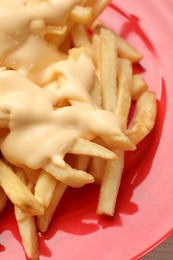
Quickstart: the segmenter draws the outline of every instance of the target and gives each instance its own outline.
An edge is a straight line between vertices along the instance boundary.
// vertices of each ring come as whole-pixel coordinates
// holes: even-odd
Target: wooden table
[[[173,260],[173,236],[170,237],[159,246],[144,257],[143,256],[142,260]]]

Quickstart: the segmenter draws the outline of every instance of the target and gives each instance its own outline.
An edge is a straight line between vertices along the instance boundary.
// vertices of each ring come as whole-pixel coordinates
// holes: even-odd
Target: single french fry
[[[35,220],[33,216],[29,216],[29,215],[22,212],[21,209],[16,206],[15,205],[14,210],[15,216],[20,234],[22,241],[23,246],[26,253],[27,257],[33,260],[35,260],[39,259],[38,242],[37,229],[35,224]],[[27,185],[26,176],[24,176],[24,173],[19,169],[20,170],[16,169],[18,177]]]
[[[47,40],[52,43],[56,45],[58,49],[59,48],[60,48],[62,44],[69,34],[70,31],[73,25],[74,24],[70,21],[67,21],[66,24],[66,30],[64,34],[60,35],[55,35],[49,34],[49,37],[52,36],[52,38],[48,39]]]
[[[5,207],[8,200],[8,197],[7,196],[1,187],[0,188],[0,215],[2,213]]]
[[[73,154],[86,155],[94,156],[103,158],[108,159],[115,159],[116,157],[114,153],[106,148],[96,143],[86,140],[82,138],[78,138],[77,140],[72,146],[69,150],[69,153]]]
[[[93,33],[91,40],[92,44],[93,52],[92,50],[93,56],[93,60],[96,67],[98,71],[96,72],[99,73],[100,73],[101,62],[100,55],[101,42],[100,38],[100,34],[96,33]],[[99,76],[100,78],[100,75]]]
[[[115,35],[117,39],[117,43],[118,53],[119,57],[126,58],[124,59],[128,59],[132,62],[138,62],[143,58],[142,54],[133,48],[129,43],[116,33],[114,32]]]
[[[81,47],[79,48],[71,48],[69,51],[69,56],[75,61],[77,61],[82,53],[87,50],[85,49],[87,48]]]
[[[108,147],[113,149],[115,148],[124,150],[128,151],[132,151],[136,149],[136,147],[132,141],[131,141],[129,137],[122,132],[118,132],[116,136],[104,137],[102,137],[102,138],[107,145]]]
[[[94,178],[89,174],[87,172],[74,169],[67,165],[62,168],[63,167],[59,167],[52,162],[50,161],[44,166],[44,170],[49,173],[58,180],[69,186],[79,188],[77,187],[81,187],[86,184],[95,182],[94,181]]]
[[[70,20],[71,20],[75,23],[77,23],[85,25],[89,25],[91,23],[92,19],[92,14],[93,16],[92,9],[91,7],[85,7],[77,5],[72,9],[72,11],[70,13]]]
[[[43,170],[42,170],[37,180],[35,187],[35,197],[39,202],[42,205],[46,208],[48,207],[51,200],[56,186],[57,180],[52,176],[48,173]]]
[[[78,24],[74,25],[70,32],[71,34],[72,39],[74,46],[75,47],[79,48],[81,47],[85,47],[91,55],[92,53],[92,46],[88,36],[87,32],[85,28],[82,24]]]
[[[97,214],[104,214],[112,216],[114,215],[115,206],[118,193],[121,180],[121,178],[124,166],[124,151],[119,150],[115,150],[116,154],[118,158],[115,162],[115,160],[106,164],[104,169],[104,173],[102,181],[100,190],[99,199],[97,210]]]
[[[133,77],[132,84],[132,88],[131,92],[132,98],[133,100],[137,100],[141,94],[148,90],[148,87],[144,79],[141,75],[134,75]]]
[[[91,89],[90,90],[90,95],[93,102],[98,108],[101,108],[102,103],[101,94],[101,86],[100,81],[96,75],[94,82],[94,83]]]
[[[37,217],[37,226],[40,231],[44,233],[45,232],[46,232],[49,226],[52,219],[52,217],[64,193],[68,186],[63,183],[57,181],[57,182],[52,199],[49,205],[45,210],[45,211],[44,215],[40,216]]]
[[[148,135],[154,126],[157,112],[157,108],[156,97],[155,93],[150,91],[147,91],[142,94],[137,101],[136,106],[134,117],[131,124],[130,128],[126,131],[127,136],[132,140],[135,145],[136,145],[147,135]]]
[[[33,260],[35,260],[39,259],[38,246],[38,241],[37,230],[35,225],[35,221],[34,217],[30,216],[31,217],[26,216],[28,217],[23,216],[26,215],[17,207],[15,207],[15,215],[17,222],[20,234],[22,239],[22,243],[27,256],[29,258]]]
[[[13,204],[20,208],[22,211],[32,215],[41,215],[44,213],[44,209],[38,202],[35,198],[34,196],[29,189],[18,177],[5,163],[0,160],[0,185],[3,189],[6,194]]]
[[[115,112],[116,108],[117,85],[116,78],[117,80],[117,47],[116,38],[113,33],[109,30],[104,28],[101,28],[100,34],[101,40],[101,77],[102,95],[103,99],[102,100],[103,104],[103,109],[113,112]]]
[[[91,21],[94,21],[102,12],[111,2],[111,0],[97,0],[93,1],[89,0],[90,1],[85,0],[87,1],[84,0],[85,4],[92,6],[93,10],[93,20]]]
[[[127,127],[127,121],[130,108],[131,104],[131,96],[132,78],[132,65],[130,61],[126,59],[119,59],[118,63],[118,93],[117,102],[116,115],[122,119],[123,119],[123,123],[125,128]]]

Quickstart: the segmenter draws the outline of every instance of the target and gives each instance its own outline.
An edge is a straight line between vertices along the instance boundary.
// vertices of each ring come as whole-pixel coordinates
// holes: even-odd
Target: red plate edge
[[[114,5],[118,6],[120,12],[121,10],[121,15],[128,19],[133,18],[131,26],[135,21],[136,17],[141,16],[140,25],[142,30],[149,41],[148,44],[152,43],[154,47],[154,53],[147,52],[147,56],[144,59],[143,65],[146,67],[146,72],[143,73],[147,81],[152,83],[150,86],[150,88],[157,91],[158,100],[162,100],[162,96],[163,86],[160,82],[164,79],[165,80],[166,90],[165,97],[163,97],[163,103],[165,102],[167,107],[165,109],[165,121],[163,133],[166,134],[165,132],[167,128],[168,121],[167,120],[171,118],[170,115],[171,111],[173,111],[173,106],[171,98],[171,89],[168,94],[168,90],[167,87],[171,87],[172,77],[170,70],[173,65],[171,60],[173,60],[173,54],[170,49],[170,54],[169,59],[166,58],[168,54],[166,53],[170,47],[170,44],[168,34],[173,36],[173,32],[168,22],[170,15],[171,11],[173,11],[173,6],[172,1],[168,0],[165,4],[165,0],[154,0],[151,2],[150,0],[140,1],[134,0],[127,1],[129,0],[118,1],[113,1]],[[132,257],[127,259],[137,259],[145,254],[158,245],[170,235],[173,233],[172,227],[160,237],[156,242],[137,253],[137,251]],[[117,27],[117,32],[120,32],[126,38],[135,46],[142,52],[145,46],[139,44],[141,39],[135,38],[132,29],[132,33],[127,35],[125,31],[121,32],[121,27],[119,27],[119,20],[115,27]],[[161,26],[159,32],[155,22],[152,26],[157,29],[152,32],[147,30],[151,27],[150,20],[160,18],[160,16],[164,18],[168,19],[157,26]],[[159,66],[155,68],[151,63],[148,67],[148,62],[153,54],[159,61]],[[147,69],[151,67],[154,72],[158,69],[158,80],[153,79],[153,83],[152,80],[152,76]],[[160,32],[162,32],[165,39],[163,44],[162,38],[159,42]],[[53,254],[51,258],[56,259],[56,255],[52,251]],[[24,257],[24,254],[20,253],[17,257]],[[169,16],[165,18],[164,12]],[[159,54],[160,53],[164,54],[161,58]],[[17,236],[17,240],[20,240],[17,234],[14,235]],[[156,83],[160,84],[155,88],[155,86]],[[170,128],[169,134],[172,129],[172,125]],[[130,15],[133,13],[134,17]],[[173,213],[171,210],[171,212],[173,218]],[[4,260],[10,258],[3,258]],[[122,186],[121,193],[123,189]],[[148,13],[148,16],[145,14]],[[151,15],[153,18],[151,19]],[[110,6],[113,7],[113,5]]]

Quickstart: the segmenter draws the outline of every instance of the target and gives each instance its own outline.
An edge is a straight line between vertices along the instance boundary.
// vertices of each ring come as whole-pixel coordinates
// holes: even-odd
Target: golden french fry
[[[118,132],[116,136],[104,137],[102,137],[102,138],[107,145],[111,148],[115,148],[124,150],[128,151],[132,151],[136,149],[136,147],[132,141],[131,141],[129,137],[122,132]]]
[[[88,36],[87,32],[85,28],[82,24],[77,24],[75,25],[74,25],[70,32],[71,34],[72,39],[74,46],[75,47],[79,47],[77,48],[84,47],[85,47],[91,55],[92,53],[92,46]]]
[[[101,40],[101,77],[102,95],[103,99],[102,100],[103,104],[103,109],[113,112],[115,112],[116,108],[117,85],[116,78],[117,80],[117,53],[116,38],[113,33],[109,30],[104,28],[101,28],[100,34]]]
[[[57,183],[54,192],[53,196],[49,205],[45,210],[45,212],[42,216],[38,216],[37,219],[37,226],[40,231],[44,233],[45,232],[46,232],[48,228],[51,221],[53,215],[58,205],[58,204],[62,197],[64,193],[68,186],[63,183],[57,181]]]
[[[94,83],[91,89],[90,90],[90,95],[93,102],[98,108],[101,108],[102,103],[101,94],[101,86],[100,81],[96,75],[94,82]]]
[[[93,60],[96,67],[98,71],[97,72],[98,75],[100,71],[101,61],[100,56],[100,52],[101,44],[100,35],[96,33],[93,33],[91,40],[93,51],[92,50],[93,56]]]
[[[22,239],[22,243],[25,250],[26,254],[30,259],[35,260],[39,259],[38,245],[38,241],[37,230],[35,225],[35,221],[34,217],[30,216],[31,217],[25,217],[25,214],[17,207],[15,207],[15,215],[17,222],[20,234]]]
[[[74,24],[70,21],[67,21],[66,24],[66,29],[65,33],[61,35],[47,34],[45,37],[47,41],[56,45],[58,49],[59,48],[60,48],[62,44],[69,34],[70,31],[73,25]]]
[[[69,153],[74,154],[83,155],[87,155],[99,157],[107,159],[115,159],[116,157],[114,153],[106,148],[96,143],[86,140],[82,138],[78,138],[77,140],[72,146],[69,150]]]
[[[38,202],[27,186],[26,186],[6,164],[0,160],[0,185],[3,189],[6,194],[13,204],[20,208],[22,211],[32,215],[41,215],[44,213],[44,209]]]
[[[127,124],[128,116],[131,104],[131,95],[132,77],[132,65],[130,61],[125,59],[120,59],[118,63],[118,93],[117,102],[116,115],[122,119],[123,119],[124,126],[126,129]]]
[[[132,85],[132,89],[131,93],[132,97],[133,100],[137,100],[141,94],[148,90],[148,87],[145,81],[141,75],[135,75],[133,76]]]
[[[53,177],[67,185],[71,186],[72,187],[77,187],[75,188],[81,187],[86,184],[95,182],[94,181],[94,179],[91,175],[84,171],[78,170],[72,168],[68,165],[66,163],[66,166],[62,168],[57,166],[52,162],[50,161],[44,166],[44,170],[52,175]]]
[[[37,230],[34,217],[24,213],[24,212],[20,211],[22,210],[16,206],[15,205],[14,210],[15,216],[20,234],[22,241],[23,246],[25,250],[27,257],[33,260],[35,260],[39,259],[38,242]],[[17,175],[27,186],[27,182],[26,177],[23,171],[21,171],[21,169],[16,168]]]
[[[146,135],[148,135],[154,126],[157,112],[157,108],[156,97],[154,92],[147,91],[142,94],[137,101],[134,118],[133,119],[130,127],[126,132],[127,135],[133,142],[136,146]]]
[[[114,215],[115,206],[120,184],[122,174],[124,165],[124,152],[120,150],[115,151],[118,158],[115,162],[115,160],[106,164],[104,169],[104,173],[102,181],[100,190],[99,199],[97,210],[97,214],[104,214],[112,216]]]
[[[118,55],[123,58],[128,59],[132,62],[139,62],[143,57],[141,53],[136,50],[125,40],[116,33],[114,31],[115,37],[116,35],[117,41]]]
[[[82,53],[87,50],[85,49],[87,48],[81,47],[77,48],[71,48],[69,51],[69,56],[75,61],[77,61]]]
[[[81,24],[85,25],[89,25],[91,23],[92,19],[92,14],[93,16],[92,9],[91,7],[85,7],[77,5],[72,9],[72,11],[70,13],[70,18],[72,21],[72,22]]]
[[[56,186],[57,180],[52,176],[48,173],[43,170],[42,170],[37,180],[35,187],[35,197],[39,202],[42,205],[46,208],[48,207],[51,200]]]
[[[0,188],[0,214],[1,214],[5,207],[8,200],[8,197],[7,196],[1,187]]]
[[[88,2],[88,0],[84,0],[85,5],[87,5],[92,6],[93,10],[93,20],[91,21],[94,21],[102,12],[111,2],[111,0],[97,0],[93,1],[89,0]]]

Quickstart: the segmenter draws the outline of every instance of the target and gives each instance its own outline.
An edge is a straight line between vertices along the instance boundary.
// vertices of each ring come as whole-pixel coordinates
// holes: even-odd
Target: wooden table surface
[[[173,236],[172,236],[167,239],[159,246],[144,257],[140,259],[145,260],[173,260]]]

